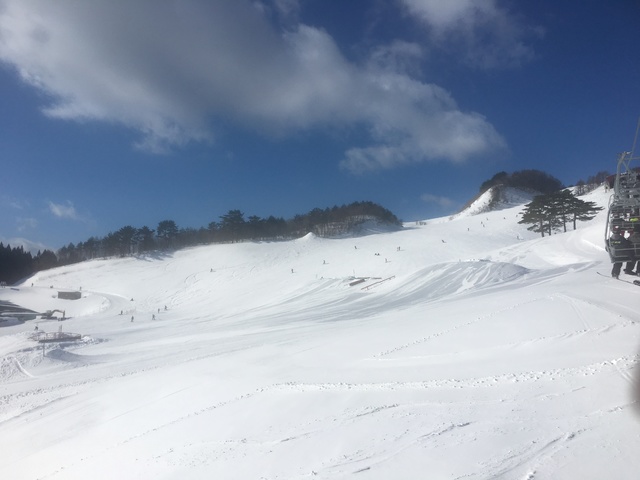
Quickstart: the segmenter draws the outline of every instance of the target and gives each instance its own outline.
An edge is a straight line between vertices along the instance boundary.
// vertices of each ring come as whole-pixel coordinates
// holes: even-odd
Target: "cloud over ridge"
[[[14,67],[24,81],[48,94],[50,101],[42,110],[50,117],[78,121],[102,121],[124,125],[141,133],[137,147],[159,153],[192,142],[214,142],[217,123],[229,122],[263,134],[291,135],[310,128],[338,129],[357,125],[368,133],[368,144],[349,147],[339,165],[355,174],[431,160],[459,162],[505,148],[506,142],[483,115],[460,109],[449,92],[412,74],[411,59],[420,56],[420,46],[410,42],[398,42],[372,51],[369,62],[353,63],[344,57],[334,39],[323,29],[299,23],[280,30],[256,4],[248,1],[210,2],[200,0],[115,2],[99,0],[89,2],[29,0],[4,0],[0,9],[0,60]],[[441,14],[443,25],[464,9]],[[278,2],[290,12],[296,10],[297,2]]]

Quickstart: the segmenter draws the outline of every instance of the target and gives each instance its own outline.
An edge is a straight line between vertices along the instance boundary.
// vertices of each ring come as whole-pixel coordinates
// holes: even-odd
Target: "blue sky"
[[[72,1],[0,0],[0,241],[55,249],[129,226],[155,228],[160,220],[172,219],[181,227],[204,227],[232,208],[247,215],[288,217],[311,210],[363,200],[376,201],[407,222],[454,213],[478,192],[479,185],[501,170],[541,169],[570,185],[601,170],[615,171],[616,154],[631,147],[640,111],[640,5],[637,0],[541,0],[536,2],[489,0],[200,0]]]

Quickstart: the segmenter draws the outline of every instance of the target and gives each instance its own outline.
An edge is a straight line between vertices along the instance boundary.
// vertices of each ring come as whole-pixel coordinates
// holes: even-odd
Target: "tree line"
[[[533,169],[528,169],[509,173],[502,171],[497,173],[490,179],[482,183],[480,187],[480,194],[495,186],[504,186],[536,191],[542,194],[553,193],[565,188],[561,181],[553,176],[545,172]],[[576,183],[575,195],[583,195],[593,190],[603,183],[611,174],[606,171],[601,171],[586,178],[588,180],[579,179]]]
[[[7,284],[12,284],[38,271],[43,270],[57,266],[57,258],[54,252],[50,250],[38,251],[35,256],[29,252],[24,250],[23,246],[13,247],[9,244],[5,246],[1,241],[0,244],[0,283]]]
[[[145,226],[139,228],[128,225],[101,238],[91,237],[83,242],[66,244],[55,253],[48,250],[33,257],[21,247],[14,248],[4,247],[0,249],[0,280],[10,284],[41,270],[99,258],[145,254],[155,251],[174,250],[199,245],[235,242],[250,240],[283,240],[301,237],[311,232],[324,237],[339,235],[353,231],[362,222],[370,220],[389,225],[400,226],[401,222],[392,212],[373,202],[365,201],[324,209],[316,208],[305,214],[299,214],[288,220],[272,216],[265,218],[253,215],[246,217],[242,211],[235,209],[229,211],[207,226],[199,228],[179,228],[174,220],[161,220],[155,229]]]
[[[527,230],[542,234],[540,236],[550,235],[561,228],[565,233],[567,230],[567,224],[571,223],[575,231],[577,221],[584,221],[591,220],[603,207],[597,206],[595,202],[590,202],[581,200],[569,190],[564,190],[535,196],[531,202],[525,205],[521,220],[517,223],[530,225]]]
[[[517,188],[525,190],[533,190],[542,194],[554,192],[565,187],[560,180],[545,172],[533,169],[528,169],[514,172],[510,174],[503,171],[497,173],[490,179],[482,183],[480,187],[480,195],[494,186],[501,186]]]
[[[588,193],[596,188],[607,180],[611,175],[608,171],[600,171],[594,175],[587,177],[587,180],[579,179],[576,185],[575,194],[579,196]]]

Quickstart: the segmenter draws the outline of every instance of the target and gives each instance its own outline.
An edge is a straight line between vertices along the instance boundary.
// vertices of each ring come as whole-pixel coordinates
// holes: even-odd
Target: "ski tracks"
[[[401,351],[427,342],[442,336],[454,333],[458,330],[465,328],[490,319],[502,313],[512,311],[540,301],[540,298],[535,298],[525,302],[518,303],[504,308],[495,310],[471,320],[461,323],[444,330],[429,335],[424,337],[386,350],[374,355],[373,358],[381,358]]]
[[[524,480],[533,480],[541,464],[548,462],[555,454],[567,447],[569,443],[579,435],[582,431],[574,431],[550,438],[534,440],[526,444],[516,445],[506,452],[497,455],[480,464],[479,472],[456,477],[455,480],[484,480],[488,479],[497,480],[510,480],[518,477]],[[524,476],[520,476],[519,470],[525,470]]]

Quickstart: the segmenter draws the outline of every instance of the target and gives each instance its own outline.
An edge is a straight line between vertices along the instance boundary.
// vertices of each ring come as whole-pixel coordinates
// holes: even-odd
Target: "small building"
[[[58,298],[61,299],[76,300],[81,298],[81,292],[79,291],[58,291]]]

